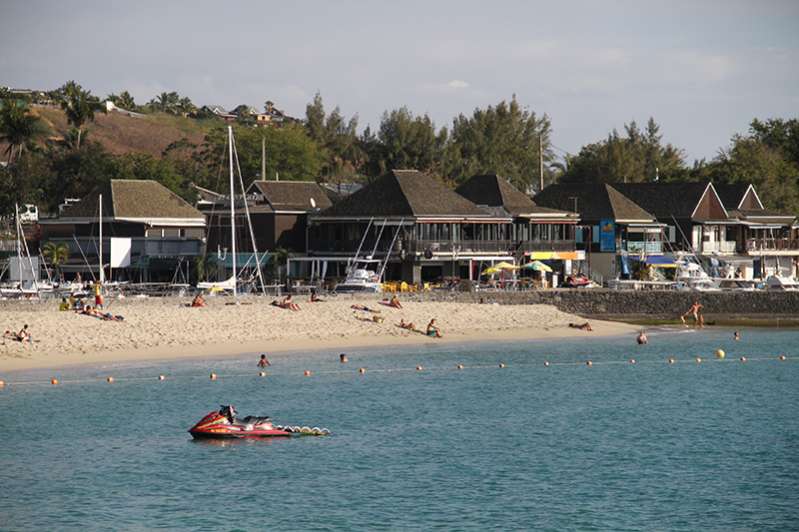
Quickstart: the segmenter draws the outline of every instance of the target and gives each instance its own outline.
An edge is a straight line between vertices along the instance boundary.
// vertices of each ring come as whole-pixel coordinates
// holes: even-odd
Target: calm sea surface
[[[14,385],[12,381],[46,381],[52,372],[33,371],[2,376],[13,384],[0,391],[0,530],[182,529],[203,530],[315,529],[785,530],[799,530],[799,360],[777,361],[778,353],[799,357],[799,332],[771,330],[745,331],[742,342],[733,342],[731,330],[651,335],[649,346],[635,346],[630,338],[602,340],[587,335],[579,341],[353,350],[344,366],[334,352],[274,356],[268,378],[258,378],[255,357],[209,361],[125,364],[58,371],[63,385]],[[269,414],[278,422],[331,428],[333,436],[215,444],[193,442],[186,428],[221,403],[234,403],[241,414]],[[719,346],[729,352],[725,363],[709,360]],[[113,385],[100,380],[110,373],[118,379]],[[221,375],[215,383],[207,378],[211,369]],[[692,359],[699,354],[707,361],[698,365]],[[593,368],[580,363],[590,357]]]

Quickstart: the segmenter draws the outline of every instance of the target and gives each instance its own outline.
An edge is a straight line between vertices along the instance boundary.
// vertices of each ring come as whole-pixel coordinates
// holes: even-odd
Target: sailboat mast
[[[237,296],[237,280],[236,247],[235,212],[235,200],[233,158],[233,141],[232,126],[228,126],[229,140],[228,153],[229,151],[229,169],[230,191],[230,207],[231,229],[232,268],[233,272],[233,293],[235,299]]]
[[[103,214],[103,198],[102,194],[99,194],[99,260],[99,279],[101,284],[105,283],[104,282],[103,255],[103,224],[102,220]]]

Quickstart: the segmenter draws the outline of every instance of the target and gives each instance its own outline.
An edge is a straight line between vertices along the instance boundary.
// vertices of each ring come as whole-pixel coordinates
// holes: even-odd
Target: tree
[[[94,120],[96,112],[100,111],[105,112],[104,108],[97,97],[91,95],[90,91],[84,89],[74,81],[69,81],[59,89],[61,107],[64,111],[66,115],[68,123],[72,125],[77,131],[77,141],[75,145],[78,150],[80,147],[84,124]]]
[[[137,107],[133,97],[128,91],[124,91],[118,95],[114,94],[110,94],[107,99],[115,104],[119,108],[131,111],[135,111]]]
[[[6,151],[8,165],[12,163],[16,152],[17,158],[21,157],[25,148],[44,133],[44,128],[39,117],[32,114],[27,104],[16,100],[7,99],[3,101],[0,110],[0,139],[8,144]]]
[[[670,144],[663,145],[659,125],[650,117],[645,131],[641,131],[635,121],[625,125],[625,135],[621,135],[614,129],[608,136],[606,140],[584,146],[577,155],[567,157],[567,168],[561,177],[561,181],[577,183],[630,182],[652,181],[656,179],[673,180],[686,179],[687,173],[683,151]]]
[[[61,265],[69,259],[69,248],[67,244],[63,243],[46,242],[42,248],[42,254],[44,257],[56,271],[61,279],[63,279],[63,274],[61,271]]]
[[[540,180],[539,159],[539,145],[543,145],[543,157],[546,164],[554,159],[550,146],[551,123],[546,115],[538,116],[533,112],[523,109],[514,95],[510,102],[502,101],[495,106],[490,106],[485,109],[475,109],[470,118],[461,114],[454,120],[448,158],[444,163],[450,178],[458,181],[479,173],[494,172],[507,176],[522,191]]]
[[[354,116],[348,121],[342,116],[338,106],[327,116],[321,95],[317,92],[312,103],[306,105],[306,116],[305,127],[309,137],[316,142],[323,152],[324,162],[322,168],[324,178],[336,178],[340,174],[354,174],[366,163],[366,154],[359,144],[357,133],[358,117]]]

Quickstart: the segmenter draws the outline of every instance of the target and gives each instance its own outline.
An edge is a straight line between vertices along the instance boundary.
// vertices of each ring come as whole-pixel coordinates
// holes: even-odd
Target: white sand
[[[508,305],[431,302],[405,302],[400,310],[379,305],[377,296],[356,298],[338,297],[319,303],[307,303],[305,298],[297,300],[302,310],[294,312],[270,306],[264,298],[247,298],[239,305],[228,305],[232,298],[209,298],[206,308],[187,308],[188,299],[166,298],[139,299],[133,298],[112,302],[107,311],[125,316],[123,322],[104,321],[70,312],[57,312],[57,302],[40,303],[6,302],[0,308],[0,329],[17,331],[27,323],[35,341],[32,346],[9,340],[0,345],[0,372],[33,368],[53,368],[73,364],[220,355],[378,345],[399,345],[409,343],[464,342],[497,339],[534,339],[583,336],[587,338],[603,335],[633,334],[635,326],[613,322],[591,321],[593,333],[569,328],[568,322],[584,323],[587,319],[561,312],[550,305]],[[401,317],[423,330],[434,316],[445,338],[435,339],[397,327]],[[377,308],[386,320],[382,323],[359,321],[350,306],[355,303]],[[370,317],[368,313],[358,312],[359,316]]]

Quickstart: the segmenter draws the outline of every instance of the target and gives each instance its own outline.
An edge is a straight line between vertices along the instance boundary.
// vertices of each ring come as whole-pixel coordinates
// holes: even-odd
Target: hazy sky
[[[72,78],[101,96],[128,89],[141,104],[160,91],[176,90],[200,105],[210,103],[231,107],[244,102],[260,108],[267,98],[290,114],[303,117],[306,103],[320,90],[328,108],[339,105],[346,117],[358,113],[361,126],[378,124],[382,111],[406,105],[416,113],[429,113],[438,126],[449,125],[453,117],[516,95],[523,105],[552,117],[555,144],[571,153],[633,119],[643,123],[651,115],[661,124],[665,139],[684,148],[689,159],[714,156],[735,132],[744,132],[751,118],[799,116],[799,1],[517,2],[428,1],[296,2],[180,2],[122,1],[85,2],[4,0],[0,9],[0,85],[50,89]]]

